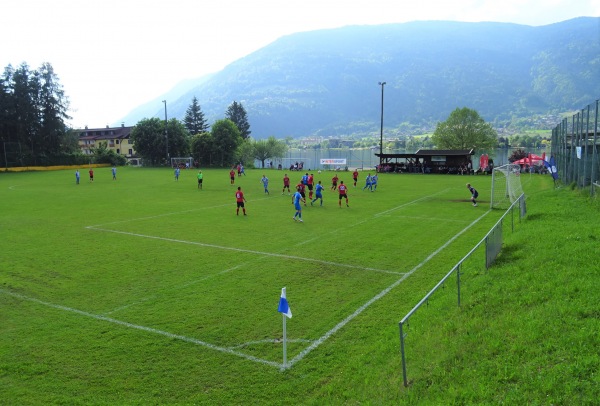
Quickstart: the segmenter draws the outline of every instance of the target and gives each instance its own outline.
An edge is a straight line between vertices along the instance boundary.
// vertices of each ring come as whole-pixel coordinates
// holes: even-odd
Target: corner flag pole
[[[286,322],[286,318],[292,318],[292,313],[286,298],[286,288],[284,287],[281,292],[281,295],[278,308],[278,312],[282,313],[283,321],[283,368],[285,369],[287,366],[287,343]]]
[[[287,343],[286,324],[286,318],[287,318],[285,314],[282,314],[283,322],[283,367],[286,368],[287,364]]]

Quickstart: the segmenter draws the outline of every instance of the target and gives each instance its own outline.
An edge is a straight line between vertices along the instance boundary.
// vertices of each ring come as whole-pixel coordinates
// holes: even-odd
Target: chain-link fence
[[[592,195],[596,193],[598,188],[594,186],[599,184],[600,167],[599,156],[599,146],[600,140],[598,135],[599,127],[599,100],[596,100],[570,118],[566,118],[552,130],[552,155],[554,156],[560,179],[566,184],[575,184],[579,188],[589,187]]]

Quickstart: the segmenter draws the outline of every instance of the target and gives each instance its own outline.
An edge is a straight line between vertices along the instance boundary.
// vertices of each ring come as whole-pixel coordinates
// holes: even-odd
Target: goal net
[[[491,208],[507,209],[514,202],[523,194],[520,173],[520,166],[515,164],[508,164],[493,168],[492,177],[491,200]]]
[[[171,167],[174,168],[178,167],[181,169],[189,169],[193,167],[193,158],[189,157],[172,157],[171,160]]]

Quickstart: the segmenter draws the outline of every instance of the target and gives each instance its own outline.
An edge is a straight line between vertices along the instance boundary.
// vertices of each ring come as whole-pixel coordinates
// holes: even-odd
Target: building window
[[[129,148],[128,153],[130,156],[133,155],[132,149],[130,149]]]

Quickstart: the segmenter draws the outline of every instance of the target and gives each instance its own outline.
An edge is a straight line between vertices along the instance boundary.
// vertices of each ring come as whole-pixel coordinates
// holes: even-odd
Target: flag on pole
[[[286,317],[291,318],[292,318],[292,313],[287,300],[286,297],[286,290],[285,286],[282,290],[278,309],[278,312],[283,313]]]
[[[544,161],[544,164],[549,171],[554,180],[558,180],[558,173],[554,156],[552,156],[551,155],[549,163],[548,161]]]

